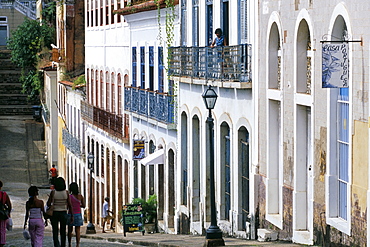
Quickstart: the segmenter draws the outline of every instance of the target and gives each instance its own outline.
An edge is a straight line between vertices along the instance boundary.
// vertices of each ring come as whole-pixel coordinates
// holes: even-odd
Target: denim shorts
[[[74,218],[74,219],[73,223],[69,223],[71,222],[71,214],[67,214],[67,225],[70,226],[81,226],[83,225],[82,214],[80,213],[76,214],[73,214]]]

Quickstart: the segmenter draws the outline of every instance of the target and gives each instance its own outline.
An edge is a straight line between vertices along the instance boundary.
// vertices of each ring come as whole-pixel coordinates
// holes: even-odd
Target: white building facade
[[[259,189],[259,227],[277,230],[280,239],[288,239],[301,244],[334,244],[346,246],[366,246],[369,238],[365,229],[367,224],[369,159],[368,154],[368,92],[369,64],[363,62],[369,60],[369,33],[366,27],[368,16],[365,10],[368,6],[360,1],[296,1],[292,3],[277,1],[261,1],[259,12],[259,93],[258,107],[259,139],[259,177],[257,182]],[[336,71],[342,71],[343,88],[325,88],[328,80],[334,77]],[[331,48],[340,46],[346,60],[350,61],[348,67],[331,52],[325,53],[323,47],[329,44]]]
[[[184,229],[182,233],[190,232],[194,234],[203,234],[210,224],[210,185],[209,128],[206,123],[208,112],[202,98],[202,93],[211,85],[218,95],[216,106],[212,112],[214,120],[215,178],[216,206],[218,225],[223,232],[231,236],[246,238],[255,238],[255,206],[257,199],[257,189],[254,184],[258,160],[257,145],[256,104],[258,85],[253,75],[258,72],[254,62],[257,57],[258,51],[255,45],[256,36],[254,35],[256,24],[258,4],[251,1],[224,1],[214,0],[204,1],[190,0],[181,2],[181,47],[171,48],[171,64],[170,68],[172,77],[179,85],[178,138],[179,152],[177,178],[182,182],[177,184],[179,192],[177,196],[177,210],[182,219],[188,219],[189,225],[188,230],[185,223],[179,223]],[[211,48],[210,45],[215,37],[215,28],[221,28],[228,46]]]

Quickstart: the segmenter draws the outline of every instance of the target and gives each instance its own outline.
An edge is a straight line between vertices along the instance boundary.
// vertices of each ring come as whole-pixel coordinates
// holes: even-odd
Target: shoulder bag
[[[48,206],[44,215],[44,218],[51,218],[49,217],[53,216],[54,206],[54,193],[53,196],[51,204],[49,207]]]

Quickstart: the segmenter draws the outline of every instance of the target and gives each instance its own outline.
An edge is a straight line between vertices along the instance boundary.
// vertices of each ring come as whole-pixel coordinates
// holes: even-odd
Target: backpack
[[[6,196],[6,193],[4,192],[1,193],[0,208],[0,220],[7,220],[9,217],[9,211],[7,206],[3,203],[4,199],[3,198],[5,193]]]

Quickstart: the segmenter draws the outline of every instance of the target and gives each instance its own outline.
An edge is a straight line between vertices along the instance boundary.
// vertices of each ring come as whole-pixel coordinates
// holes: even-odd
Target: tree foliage
[[[41,22],[37,20],[30,20],[25,18],[24,22],[13,31],[11,36],[8,41],[8,47],[11,51],[11,61],[22,69],[22,75],[20,79],[23,89],[23,93],[27,93],[30,100],[37,100],[40,90],[43,86],[43,81],[42,76],[38,71],[37,64],[40,58],[41,51],[45,48],[50,49],[55,37],[55,31],[53,27],[48,25],[44,22]]]
[[[54,40],[54,29],[44,23],[34,20],[25,19],[25,20],[17,29],[13,31],[11,36],[8,41],[8,47],[11,51],[11,58],[12,62],[23,69],[30,68],[30,67],[35,68],[37,64],[39,51],[40,53],[44,47],[50,47]]]

